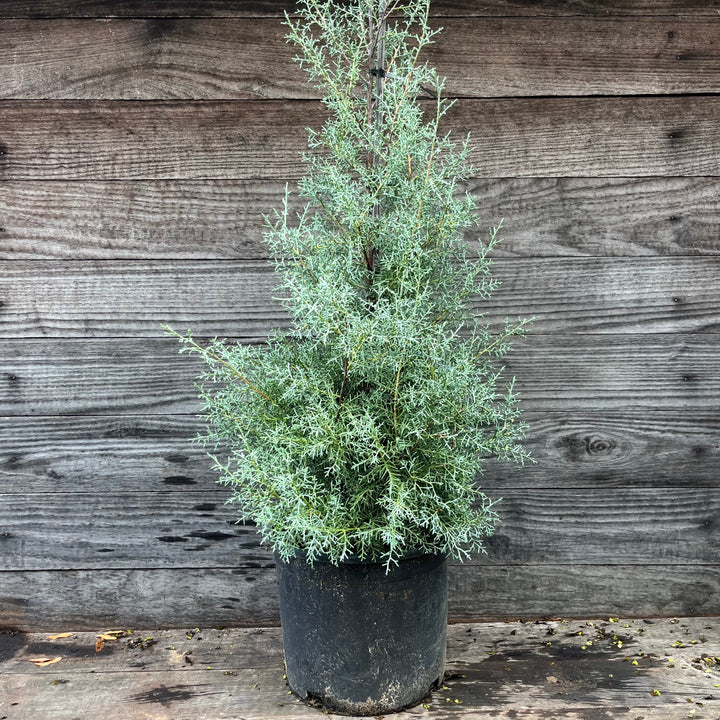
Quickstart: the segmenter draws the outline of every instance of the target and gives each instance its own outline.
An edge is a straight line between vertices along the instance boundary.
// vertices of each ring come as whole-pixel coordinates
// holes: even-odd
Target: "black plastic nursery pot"
[[[301,552],[286,563],[276,556],[287,680],[292,690],[305,700],[318,702],[327,709],[349,715],[374,715],[401,710],[421,702],[433,687],[442,682],[445,664],[447,623],[447,556],[409,553],[387,572],[383,562],[364,562],[354,558],[337,566],[317,559],[311,567]]]

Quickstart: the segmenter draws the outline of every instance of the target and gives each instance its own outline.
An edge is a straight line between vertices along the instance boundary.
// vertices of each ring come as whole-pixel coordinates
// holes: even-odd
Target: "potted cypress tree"
[[[181,335],[183,350],[198,354],[209,364],[200,388],[209,428],[205,441],[227,450],[224,459],[211,455],[243,521],[252,521],[276,554],[288,682],[295,692],[340,712],[370,715],[399,709],[419,702],[444,675],[448,559],[481,550],[497,519],[492,503],[476,485],[486,457],[523,462],[517,399],[495,362],[509,350],[509,338],[523,333],[526,322],[506,323],[504,329],[491,329],[474,307],[495,288],[488,255],[498,240],[498,227],[473,251],[463,238],[477,225],[474,199],[460,190],[470,174],[467,141],[456,146],[439,128],[450,104],[441,98],[442,80],[420,58],[435,33],[428,25],[429,0],[359,0],[341,4],[331,0],[303,0],[297,21],[288,18],[289,38],[299,49],[299,61],[322,92],[328,118],[320,130],[310,131],[305,174],[298,189],[307,206],[296,216],[284,205],[268,223],[266,236],[283,289],[291,329],[273,332],[261,348],[218,340],[199,345],[189,332]]]

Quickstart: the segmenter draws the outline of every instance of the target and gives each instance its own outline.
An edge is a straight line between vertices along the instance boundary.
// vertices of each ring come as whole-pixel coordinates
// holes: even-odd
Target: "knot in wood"
[[[585,443],[586,451],[589,455],[605,455],[611,453],[616,446],[613,440],[599,437],[588,436]]]

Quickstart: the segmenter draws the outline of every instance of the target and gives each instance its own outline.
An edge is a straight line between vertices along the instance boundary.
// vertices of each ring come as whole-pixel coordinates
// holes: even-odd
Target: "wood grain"
[[[689,668],[685,673],[667,673],[666,668],[647,677],[627,679],[624,687],[619,679],[629,675],[619,656],[614,663],[569,661],[562,667],[562,685],[566,690],[553,689],[544,678],[555,668],[549,658],[533,662],[534,658],[503,661],[499,658],[481,668],[470,667],[461,683],[450,683],[426,703],[433,715],[441,720],[453,718],[478,718],[478,713],[503,720],[522,718],[552,720],[558,718],[593,720],[635,720],[639,713],[661,713],[663,720],[685,720],[688,716],[687,695],[695,696],[699,705],[713,712],[720,704],[703,700],[703,694],[713,685]],[[109,708],[102,714],[109,720],[148,716],[157,706],[175,720],[234,720],[241,711],[243,720],[273,720],[283,718],[317,718],[319,709],[304,705],[288,691],[282,668],[223,671],[210,667],[203,672],[168,670],[141,673],[122,671],[73,678],[72,687],[79,700],[78,707],[71,709],[51,685],[61,671],[57,670],[43,680],[31,672],[15,675],[0,685],[12,702],[22,708],[15,720],[35,718],[43,709],[59,720],[83,720],[90,717],[95,702]],[[423,706],[398,714],[399,719],[422,716]],[[617,708],[616,703],[624,703],[610,715],[597,709],[607,704]],[[514,663],[515,674],[502,674],[507,662]],[[602,675],[616,675],[608,670],[618,672],[618,681],[610,683]],[[534,709],[528,710],[528,692],[532,692]],[[665,698],[656,699],[650,693],[653,688]],[[342,715],[328,714],[328,718],[342,719]],[[582,676],[589,673],[595,677],[583,681]],[[456,699],[459,706],[448,709]]]
[[[617,667],[629,655],[646,660],[632,667],[645,677],[665,672],[670,649],[679,675],[696,661],[699,644],[707,655],[720,648],[717,623],[706,617],[688,617],[661,619],[615,617],[611,619],[548,619],[474,623],[450,623],[447,629],[447,657],[453,679],[448,678],[447,687],[459,687],[459,669],[483,664],[493,682],[498,681],[498,666],[510,660],[515,662],[545,660],[581,661],[591,667],[592,663],[605,661]],[[208,665],[219,670],[283,668],[282,628],[267,627],[207,627],[188,629],[164,629],[140,628],[122,633],[117,641],[107,641],[100,655],[94,651],[98,632],[69,631],[65,637],[55,638],[47,633],[7,634],[0,636],[0,658],[3,674],[23,674],[34,671],[37,676],[59,672],[73,678],[92,671],[113,672],[183,671],[187,674],[201,674]],[[59,668],[48,668],[39,673],[27,665],[29,658],[61,655],[66,662]],[[191,664],[183,659],[186,652],[198,661]],[[685,640],[680,648],[674,640],[683,636]],[[624,647],[618,647],[615,638],[621,638]],[[710,681],[695,672],[691,672],[698,679]],[[688,677],[683,683],[693,683]]]
[[[206,496],[211,493],[217,476],[211,469],[212,464],[200,446],[191,441],[202,431],[203,421],[193,416],[149,416],[87,417],[0,418],[0,435],[6,440],[0,448],[0,492],[22,491],[28,493],[107,492],[118,493],[150,490],[167,494],[179,493],[186,496],[196,493]],[[224,502],[225,494],[216,502]]]
[[[147,491],[169,494],[215,496],[207,502],[223,502],[227,491],[215,484],[216,475],[202,448],[190,440],[203,430],[202,419],[191,416],[127,416],[0,417],[0,435],[5,441],[0,448],[0,493],[21,492],[28,494],[85,492],[102,494]],[[510,463],[488,462],[481,480],[482,487],[494,497],[521,489],[560,488],[680,488],[718,487],[717,467],[720,460],[720,421],[714,413],[650,411],[636,413],[528,412],[523,415],[529,429],[524,443],[536,462],[520,469]]]
[[[260,103],[233,101],[182,102],[54,101],[39,103],[10,100],[4,102],[0,128],[0,180],[77,179],[297,179],[304,171],[298,155],[306,146],[306,126],[320,124],[323,116],[317,101],[264,101]],[[454,105],[443,128],[459,138],[471,132],[475,146],[469,158],[480,177],[720,176],[720,143],[715,124],[720,98],[711,96],[682,97],[562,98],[534,99],[465,100]]]
[[[297,51],[284,40],[288,28],[277,19],[224,19],[122,20],[7,20],[0,28],[0,97],[30,99],[184,99],[202,100],[264,98],[304,99],[320,97],[293,59]],[[716,93],[720,88],[720,73],[716,72],[720,54],[720,28],[713,20],[689,19],[582,18],[524,19],[446,18],[433,24],[444,28],[425,58],[448,80],[444,92],[449,97],[501,97]],[[482,72],[477,72],[477,60],[482,57]]]
[[[267,249],[262,242],[263,215],[279,207],[284,194],[284,182],[253,181],[145,181],[75,182],[40,181],[6,182],[0,195],[0,257],[7,259],[76,258],[99,259],[119,258],[130,259],[192,258],[201,259],[250,259],[268,257]]]
[[[480,228],[497,224],[497,218],[505,218],[503,241],[496,251],[497,256],[559,256],[568,255],[621,256],[719,254],[720,250],[720,186],[714,178],[534,178],[475,180],[467,188],[478,200]]]
[[[142,674],[112,673],[105,684],[91,675],[74,684],[82,703],[81,710],[89,714],[77,717],[58,696],[42,685],[42,681],[28,672],[16,679],[11,697],[31,698],[24,703],[12,702],[22,706],[15,720],[25,720],[36,717],[39,709],[47,709],[57,720],[84,720],[92,712],[90,697],[110,707],[104,715],[109,720],[124,719],[134,713],[148,713],[147,706],[157,704],[172,711],[175,720],[234,720],[239,710],[247,720],[277,720],[288,717],[309,719],[317,716],[318,708],[305,706],[287,690],[280,670],[271,671],[238,671],[237,677],[222,677],[218,671],[207,672],[205,677],[191,676],[179,677],[172,671]],[[439,720],[454,718],[477,718],[478,713],[501,720],[632,720],[661,712],[663,720],[687,720],[688,708],[703,707],[713,713],[718,704],[705,701],[701,683],[688,684],[661,682],[665,699],[646,698],[649,685],[620,691],[616,685],[609,689],[600,685],[598,693],[590,693],[586,686],[595,684],[577,679],[588,668],[569,662],[567,669],[572,678],[564,686],[579,689],[584,685],[590,700],[584,701],[574,693],[548,690],[537,682],[538,692],[534,683],[513,688],[507,693],[504,686],[483,680],[473,683],[466,681],[460,691],[449,689],[425,704]],[[541,699],[539,703],[543,709],[527,709],[527,690],[543,698],[554,694],[553,701]],[[550,665],[550,660],[540,665],[524,663],[519,669],[521,676],[537,675],[541,667]],[[400,712],[399,719],[421,717],[419,708]],[[613,711],[598,710],[597,702],[613,704]],[[598,673],[617,667],[600,662]],[[498,708],[498,694],[507,699]],[[339,719],[344,716],[328,714],[329,718]],[[564,695],[575,695],[573,700],[560,697]],[[464,706],[448,705],[456,700]],[[497,694],[491,691],[499,687],[501,692]],[[698,705],[686,705],[687,700]],[[688,695],[698,698],[695,702]]]
[[[237,512],[223,505],[225,498],[213,493],[204,496],[193,493],[174,495],[170,503],[166,494],[146,492],[102,495],[95,493],[71,493],[51,494],[44,498],[10,494],[0,496],[4,529],[0,537],[0,555],[7,570],[135,568],[183,567],[187,568],[253,566],[272,564],[272,554],[261,548],[261,540],[252,526],[236,524]]]
[[[170,4],[162,0],[79,0],[69,3],[64,0],[5,0],[0,6],[0,17],[19,18],[86,17],[94,18],[117,17],[252,17],[283,16],[284,12],[292,12],[296,6],[295,0],[203,0],[202,4],[193,0],[178,0]],[[716,17],[716,8],[711,0],[534,0],[530,3],[524,0],[432,0],[432,14],[436,16],[453,16],[470,17],[475,16],[504,17],[547,16],[552,17],[575,16],[647,16],[691,14],[695,16]]]
[[[279,624],[277,590],[274,568],[117,569],[110,567],[104,570],[46,571],[0,571],[0,627],[53,631],[164,627],[195,628],[200,617],[204,626],[246,627]],[[628,565],[586,565],[483,567],[463,565],[450,567],[450,616],[451,622],[549,617],[667,616],[720,614],[720,566]]]
[[[273,561],[252,526],[236,525],[237,514],[214,489],[206,496],[174,494],[170,503],[166,493],[61,493],[42,496],[14,492],[0,495],[0,512],[3,519],[0,540],[0,559],[5,570],[64,570],[117,568],[227,567],[265,565]],[[696,488],[576,489],[513,490],[504,495],[497,509],[502,524],[487,543],[488,554],[465,562],[469,565],[587,565],[616,564],[663,565],[720,564],[720,488]]]
[[[700,335],[672,336],[659,334],[646,336],[628,334],[624,336],[611,335],[601,336],[537,336],[534,342],[525,341],[514,353],[507,357],[506,367],[510,374],[517,376],[516,387],[527,409],[556,410],[560,408],[583,411],[592,410],[604,411],[646,408],[655,410],[672,407],[700,411],[711,406],[705,398],[716,384],[714,337],[708,342]]]
[[[278,299],[286,295],[278,287],[280,280],[265,261],[153,261],[81,261],[0,261],[0,333],[4,338],[45,337],[161,336],[163,322],[202,335],[258,336],[289,325],[289,318]],[[636,258],[498,259],[493,266],[493,275],[501,284],[491,298],[473,303],[494,327],[503,328],[505,318],[532,317],[534,333],[717,333],[720,329],[720,255],[715,257]]]
[[[268,256],[267,248],[262,241],[263,216],[279,208],[285,190],[282,181],[71,181],[20,181],[4,183],[0,199],[0,259],[260,259]],[[495,251],[496,257],[617,256],[720,255],[720,180],[713,178],[519,178],[470,181],[466,187],[478,200],[479,228],[489,227],[505,217],[504,241]],[[293,194],[292,212],[301,208],[300,198]]]
[[[8,0],[0,9],[0,305],[0,566],[0,625],[40,628],[278,623],[273,561],[251,528],[237,527],[201,451],[186,441],[196,432],[195,360],[178,356],[176,342],[160,337],[159,322],[258,341],[271,325],[284,323],[260,241],[261,215],[277,207],[284,183],[299,178],[307,125],[322,123],[322,109],[290,58],[279,17],[290,5],[284,0],[142,2]],[[719,28],[715,0],[432,1],[432,12],[447,29],[428,57],[449,78],[448,93],[460,97],[445,125],[459,139],[472,132],[476,176],[467,186],[479,199],[483,226],[506,216],[506,238],[495,267],[504,284],[488,309],[494,321],[505,315],[537,315],[534,333],[507,359],[529,419],[528,445],[539,462],[522,470],[489,462],[483,486],[502,501],[503,523],[490,543],[490,555],[451,569],[452,620],[522,616],[720,613],[720,552],[718,283],[720,244]],[[598,708],[620,706],[606,676],[621,678],[630,718],[658,716],[659,703],[618,655],[597,668],[574,665],[561,691],[577,694],[594,672],[589,704],[575,706],[548,689],[537,662],[516,656],[514,688],[499,660],[486,663],[457,710],[473,717],[479,708],[535,719],[562,716],[597,720]],[[259,717],[272,717],[286,691],[271,674],[261,697],[219,668],[189,684],[191,695],[161,709],[180,719],[212,706],[218,717],[237,717],[239,699]],[[121,717],[160,710],[153,692],[182,685],[157,663],[137,686],[138,668],[116,667],[101,689]],[[33,700],[0,713],[74,718],[84,711],[32,667],[2,689]],[[663,665],[652,679],[671,698],[686,716],[685,692],[703,698],[696,680],[675,681]],[[526,710],[528,692],[553,710]],[[99,696],[93,693],[86,710],[96,716]]]
[[[210,668],[204,673],[181,673],[171,670],[138,673],[115,672],[76,678],[72,685],[79,702],[74,709],[49,685],[57,679],[57,672],[42,680],[29,672],[2,681],[0,687],[18,708],[13,720],[32,720],[45,710],[58,720],[84,720],[91,717],[96,702],[108,708],[102,714],[108,720],[123,720],[131,716],[141,717],[158,712],[172,712],[173,720],[234,720],[241,711],[243,720],[311,719],[318,716],[319,710],[302,704],[287,688],[281,668],[269,670],[240,670],[230,673]],[[564,679],[564,688],[583,688],[589,699],[584,702],[575,691],[573,700],[561,697],[572,693],[550,690],[538,681],[539,668],[553,669],[547,659],[543,664],[523,663],[517,668],[519,677],[534,677],[535,682],[522,683],[518,680],[514,688],[509,677],[504,684],[489,677],[464,681],[461,688],[438,692],[425,704],[438,720],[457,718],[477,718],[479,713],[500,720],[635,720],[653,713],[662,713],[663,720],[687,720],[690,706],[684,700],[689,695],[696,697],[699,706],[714,711],[718,703],[703,701],[704,685],[699,681],[681,684],[680,677],[662,677],[663,699],[652,698],[648,685],[639,682],[620,691],[619,685],[577,679],[589,669],[577,662],[566,664],[570,679]],[[422,717],[423,704],[398,714],[399,720]],[[528,709],[527,691],[538,697],[542,709]],[[606,662],[598,664],[598,673],[623,668]],[[619,709],[611,711],[598,710],[597,703],[608,703]],[[344,716],[323,711],[330,719],[341,720]],[[455,699],[461,706],[450,705]]]
[[[530,412],[523,414],[529,429],[524,443],[536,462],[519,470],[506,463],[488,463],[480,484],[490,493],[501,494],[512,493],[515,488],[548,487],[558,488],[675,487],[718,487],[717,467],[720,456],[718,418],[713,412],[706,414],[691,409],[683,413],[652,411],[641,413],[612,412],[588,413],[546,413]]]
[[[517,376],[516,388],[525,410],[596,412],[639,410],[691,410],[697,413],[715,412],[720,398],[720,387],[717,382],[720,359],[720,335],[669,335],[627,334],[623,335],[535,335],[521,343],[506,359],[507,373]],[[0,415],[130,415],[194,413],[200,409],[192,382],[201,369],[196,359],[177,355],[178,344],[171,339],[149,338],[145,340],[122,339],[68,340],[45,339],[8,340],[0,345]]]
[[[710,659],[720,646],[717,630],[706,618],[683,618],[663,621],[624,619],[610,620],[554,620],[535,622],[453,624],[448,628],[447,675],[440,689],[428,695],[424,706],[398,713],[398,719],[431,715],[446,720],[453,717],[540,718],[636,720],[640,711],[667,720],[696,715],[687,709],[713,713],[720,701],[707,694],[718,676],[712,664],[704,674],[697,647],[673,647],[673,640],[680,635],[700,645]],[[277,628],[195,629],[190,631],[148,629],[108,642],[100,653],[95,652],[95,633],[79,632],[55,642],[42,633],[0,636],[3,696],[10,701],[14,720],[32,720],[47,711],[60,718],[89,719],[100,701],[109,719],[155,714],[157,706],[174,718],[237,718],[240,711],[243,718],[314,718],[319,710],[302,705],[288,691],[283,670],[282,635]],[[63,658],[57,666],[29,667],[28,660],[43,654]]]

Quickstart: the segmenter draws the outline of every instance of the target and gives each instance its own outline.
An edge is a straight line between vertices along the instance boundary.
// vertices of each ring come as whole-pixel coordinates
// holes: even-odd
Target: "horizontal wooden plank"
[[[6,20],[0,28],[0,97],[28,99],[174,99],[313,98],[319,95],[293,60],[296,50],[285,41],[287,27],[277,19],[243,19],[111,20]],[[444,27],[435,44],[429,47],[426,58],[447,80],[445,95],[452,97],[481,97],[716,93],[720,90],[720,73],[715,72],[720,58],[720,26],[710,19],[610,19],[600,18],[506,19],[446,18],[433,24]],[[477,58],[482,56],[482,72],[477,72]]]
[[[720,558],[720,492],[716,488],[657,490],[650,488],[628,490],[618,487],[611,491],[582,488],[578,490],[517,490],[506,493],[497,508],[501,521],[497,531],[488,541],[488,556],[480,559],[479,564],[543,564],[546,560],[552,564],[632,564],[637,556],[637,564],[717,563]],[[643,556],[654,559],[643,562]]]
[[[0,257],[4,259],[236,259],[261,259],[269,255],[262,241],[263,217],[280,207],[285,185],[279,181],[225,181],[78,181],[66,182],[21,181],[4,183],[0,199]],[[478,200],[479,227],[489,227],[505,217],[504,242],[495,250],[495,256],[571,256],[720,255],[720,180],[713,178],[522,178],[473,180],[466,187]],[[302,200],[293,194],[293,210],[300,209]]]
[[[3,517],[0,538],[0,555],[4,569],[75,569],[193,567],[248,567],[272,564],[272,554],[261,547],[261,540],[252,526],[236,524],[237,511],[223,504],[225,498],[212,491],[207,495],[192,493],[175,495],[170,503],[164,493],[132,493],[100,495],[96,493],[74,493],[50,494],[44,498],[14,494],[0,496]]]
[[[425,707],[399,713],[398,718],[423,716],[428,709],[434,717],[477,717],[480,712],[494,718],[600,718],[600,713],[584,714],[584,710],[610,707],[613,711],[599,710],[605,720],[633,717],[624,713],[644,708],[664,720],[688,716],[688,702],[707,713],[720,705],[720,701],[706,696],[717,672],[698,672],[697,647],[672,647],[679,633],[702,639],[703,654],[711,657],[720,647],[716,628],[705,618],[682,618],[670,620],[571,620],[531,622],[454,624],[448,628],[447,676],[440,689],[428,696]],[[140,716],[156,703],[177,718],[231,718],[241,711],[243,718],[315,718],[318,711],[300,704],[288,693],[283,670],[282,637],[278,628],[197,629],[192,631],[145,629],[141,644],[135,635],[107,643],[101,653],[95,653],[95,633],[79,632],[55,642],[41,633],[0,636],[0,654],[13,656],[2,661],[4,696],[11,701],[14,720],[33,720],[42,711],[77,720],[62,704],[66,694],[72,699],[73,712],[88,708],[88,719],[99,702],[107,703],[111,717],[128,717],[137,709]],[[27,661],[40,656],[61,657],[59,664],[42,668],[30,666]],[[532,710],[526,709],[527,698],[532,698]]]
[[[0,448],[0,492],[19,491],[33,493],[154,491],[158,492],[209,495],[215,486],[216,475],[211,468],[211,462],[201,447],[191,440],[202,431],[203,421],[193,416],[148,416],[98,417],[31,417],[0,418],[0,435],[5,439]],[[218,493],[225,492],[218,486]]]
[[[605,16],[597,18],[507,19],[443,20],[436,23],[444,28],[428,55],[430,61],[448,81],[445,93],[451,96],[489,97],[595,95],[684,94],[715,92],[720,80],[717,61],[720,29],[714,19],[660,20],[654,18],[632,19],[609,19]]]
[[[687,487],[718,486],[717,468],[720,457],[718,418],[712,413],[705,415],[689,408],[685,413],[648,411],[642,413],[604,412],[593,415],[588,413],[525,413],[524,419],[528,424],[528,433],[524,443],[536,462],[518,470],[506,463],[489,463],[480,483],[488,492],[510,496],[515,488],[544,487],[562,488],[585,487],[603,488],[626,487]]]
[[[196,335],[230,335],[242,337],[265,335],[274,328],[287,327],[290,321],[280,302],[279,278],[265,261],[154,261],[148,264],[131,261],[0,261],[0,335],[6,338],[49,336],[74,337],[162,336],[162,322],[181,328],[192,327]],[[498,259],[493,266],[494,277],[500,281],[500,288],[488,300],[476,301],[474,306],[494,327],[503,327],[506,317],[534,317],[533,328],[536,333],[717,333],[720,329],[720,255],[712,257],[632,258]]]
[[[5,570],[204,567],[242,567],[272,564],[272,558],[251,526],[236,525],[236,510],[225,505],[214,490],[207,496],[175,494],[170,503],[165,493],[60,493],[41,496],[15,492],[0,495],[0,560]],[[497,509],[502,522],[487,543],[488,554],[466,562],[471,565],[497,565],[720,564],[720,488],[697,488],[575,489],[513,490],[505,494]]]
[[[0,128],[0,179],[67,179],[220,178],[229,179],[298,177],[301,173],[300,152],[306,148],[306,125],[321,123],[320,106],[315,102],[180,102],[66,101],[62,102],[4,101]]]
[[[522,398],[522,407],[528,410],[589,412],[619,410],[691,410],[696,413],[715,412],[720,401],[720,387],[716,381],[720,359],[720,335],[563,335],[545,336],[536,334],[523,341],[506,359],[507,374],[517,376],[516,390]],[[0,345],[0,415],[188,414],[199,411],[193,382],[201,368],[196,359],[177,355],[178,344],[171,339],[95,339],[75,340],[37,339],[7,340]]]
[[[70,258],[105,259],[113,258],[140,259],[160,258],[247,259],[268,257],[267,247],[262,243],[263,215],[279,208],[284,194],[284,182],[236,181],[97,181],[50,182],[35,181],[5,182],[0,197],[0,216],[3,224],[0,230],[0,257],[5,259]]]
[[[518,377],[516,387],[527,410],[551,410],[564,409],[604,411],[646,407],[653,410],[672,407],[691,409],[697,412],[709,407],[709,394],[714,394],[716,353],[714,336],[703,337],[694,335],[672,337],[666,335],[588,336],[537,336],[524,342],[507,359],[506,366],[509,373]]]
[[[616,668],[630,655],[639,659],[629,683],[658,673],[680,675],[687,669],[698,679],[707,681],[692,668],[700,645],[707,655],[720,649],[719,625],[712,618],[694,617],[643,619],[613,617],[600,619],[545,619],[474,623],[450,623],[447,629],[447,660],[449,667],[448,687],[459,687],[461,668],[475,669],[482,664],[491,682],[496,682],[498,666],[511,661],[518,670],[523,660],[562,660],[562,666],[574,660],[589,665],[605,660]],[[0,661],[3,673],[14,674],[31,673],[40,677],[59,673],[72,678],[88,672],[121,672],[176,671],[191,675],[200,674],[209,666],[217,670],[283,668],[282,630],[279,626],[252,628],[203,627],[190,629],[164,629],[140,628],[124,631],[116,642],[108,640],[99,655],[94,649],[99,631],[67,631],[59,638],[47,633],[7,633],[0,636]],[[28,665],[29,658],[62,656],[63,663],[56,668],[47,667],[41,671]],[[671,658],[678,673],[664,673]],[[622,636],[622,648],[616,643]],[[684,683],[692,680],[675,678]],[[681,638],[682,647],[675,641]],[[486,648],[493,648],[491,656]]]
[[[62,656],[65,661],[61,668],[64,674],[72,676],[94,671],[110,672],[181,671],[187,673],[202,672],[208,665],[220,670],[233,670],[271,668],[282,668],[284,660],[281,627],[266,627],[255,628],[195,627],[181,630],[140,628],[126,629],[117,641],[106,640],[103,650],[95,652],[96,637],[104,631],[99,628],[95,632],[79,631],[67,631],[70,636],[54,639],[48,633],[0,635],[0,661],[3,673],[21,674],[34,667],[27,664],[30,658],[46,655]],[[448,627],[449,642],[457,646],[457,659],[466,658],[472,649],[467,644],[466,624],[455,624]],[[689,618],[683,622],[700,629],[705,620],[698,618]],[[528,623],[528,632],[535,642],[538,626]],[[496,631],[492,637],[503,642],[505,634]],[[567,621],[568,629],[573,626],[581,621]],[[473,626],[476,634],[480,632],[479,627]],[[502,628],[509,631],[504,622]],[[17,647],[23,641],[25,646]],[[184,659],[188,651],[188,661]]]
[[[634,673],[618,658],[616,663],[599,662],[595,673],[590,663],[571,661],[556,669],[548,658],[541,663],[521,660],[515,663],[515,674],[502,676],[503,665],[498,657],[495,664],[496,677],[488,667],[479,668],[460,682],[451,683],[427,698],[428,702],[398,714],[398,719],[423,717],[429,712],[437,719],[490,717],[502,720],[579,720],[637,720],[644,712],[668,720],[678,720],[702,716],[688,715],[687,695],[696,696],[698,705],[712,712],[720,708],[720,702],[703,700],[712,685],[697,672],[675,673],[659,672],[643,679],[624,679]],[[30,672],[0,680],[0,689],[11,702],[14,720],[34,720],[45,712],[56,720],[89,720],[101,703],[106,720],[124,720],[129,717],[171,717],[175,720],[233,720],[241,716],[245,720],[313,719],[319,716],[319,708],[306,706],[288,690],[282,669],[223,671],[211,667],[202,672],[180,673],[176,670],[149,672],[101,672],[69,680],[61,678],[67,686],[61,694],[52,684],[59,678],[59,669],[43,678]],[[551,670],[558,673],[565,691],[554,688],[545,678]],[[618,681],[608,682],[607,677],[609,669],[618,672]],[[330,719],[341,720],[345,716],[324,712]],[[606,703],[619,710],[597,710]],[[528,692],[532,698],[532,709],[528,709]],[[652,690],[665,697],[652,697]],[[587,674],[594,676],[590,679],[580,679]]]
[[[274,568],[230,569],[207,568],[144,570],[123,569],[59,571],[0,571],[0,627],[53,631],[164,627],[191,628],[202,626],[248,627],[279,624],[277,589]],[[519,617],[571,617],[720,615],[720,566],[604,565],[485,567],[463,565],[450,567],[450,621],[515,619]]]
[[[300,152],[306,147],[306,126],[322,123],[322,111],[317,101],[216,101],[200,102],[46,101],[42,102],[5,100],[0,125],[0,179],[294,179],[303,174]],[[466,100],[457,103],[448,114],[444,129],[460,138],[471,132],[475,146],[469,157],[479,177],[720,176],[720,142],[715,125],[720,96],[675,97],[577,98]]]
[[[202,4],[194,0],[176,0],[170,4],[163,0],[79,0],[69,3],[65,0],[4,0],[0,7],[0,17],[19,18],[85,17],[94,18],[117,17],[253,17],[282,16],[286,12],[293,12],[296,6],[295,0],[203,0]],[[713,0],[534,0],[530,3],[525,0],[433,0],[431,10],[434,16],[456,16],[467,17],[478,16],[501,17],[547,16],[552,17],[575,16],[625,16],[692,15],[715,17],[716,9]]]
[[[149,266],[129,261],[120,263],[99,261],[31,263],[11,260],[1,268],[0,294],[3,304],[0,314],[0,332],[8,338],[18,333],[26,336],[55,335],[69,336],[86,334],[112,336],[163,335],[162,323],[169,322],[183,328],[196,326],[199,334],[211,336],[227,334],[241,336],[266,335],[269,328],[288,325],[287,315],[277,299],[279,279],[266,262],[193,262],[168,264],[153,261]],[[29,292],[39,304],[34,310],[20,296]],[[209,307],[217,319],[206,325],[201,319]],[[138,314],[146,316],[147,330],[139,329],[143,323]],[[109,312],[115,317],[111,322],[100,318]],[[72,325],[83,326],[88,330],[73,331]]]
[[[0,87],[0,97],[36,99],[179,99],[298,98],[318,97],[307,81],[307,76],[293,61],[296,51],[283,39],[288,29],[278,18],[269,20],[243,19],[200,20],[181,19],[169,20],[6,20],[0,29],[0,70],[4,77]]]
[[[720,254],[720,189],[713,178],[662,178],[531,178],[474,180],[467,189],[478,199],[480,227],[497,224],[497,217],[504,218],[504,240],[495,252],[497,256],[556,256],[561,255],[626,256]]]
[[[5,441],[0,447],[0,493],[18,492],[42,494],[76,492],[115,493],[149,491],[210,496],[215,487],[218,503],[224,499],[226,490],[214,484],[216,476],[202,448],[190,440],[203,430],[202,419],[191,416],[145,416],[10,417],[0,418],[0,435]],[[520,470],[509,463],[487,462],[480,484],[491,495],[503,495],[519,489],[543,488],[692,487],[718,487],[720,420],[715,413],[646,411],[641,413],[524,413],[529,429],[524,443],[536,462]]]

